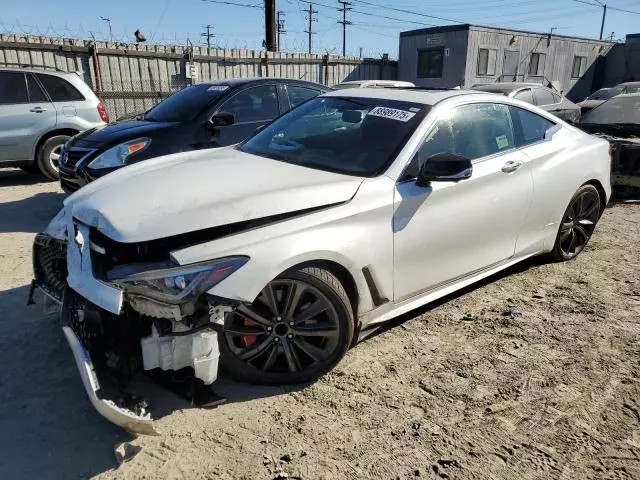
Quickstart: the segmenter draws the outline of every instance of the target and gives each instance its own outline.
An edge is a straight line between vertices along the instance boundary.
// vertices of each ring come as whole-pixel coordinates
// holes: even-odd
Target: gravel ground
[[[101,418],[89,405],[68,348],[54,317],[41,315],[39,306],[25,306],[32,273],[30,253],[33,237],[59,209],[63,198],[57,186],[12,170],[0,171],[0,298],[1,328],[0,345],[0,478],[200,479],[357,478],[543,479],[640,479],[640,203],[621,203],[609,205],[587,250],[572,262],[561,264],[527,263],[425,309],[414,311],[351,350],[334,371],[312,384],[288,389],[256,387],[221,380],[218,389],[230,402],[211,410],[191,408],[181,400],[160,390],[152,400],[163,407],[157,424],[161,436],[133,438]],[[131,458],[119,466],[113,452],[117,446]],[[474,320],[461,320],[465,314],[473,314]]]

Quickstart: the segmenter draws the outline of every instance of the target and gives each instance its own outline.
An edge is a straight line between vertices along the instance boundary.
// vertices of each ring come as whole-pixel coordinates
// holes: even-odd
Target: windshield
[[[198,84],[189,86],[170,96],[165,99],[145,114],[144,119],[149,121],[166,122],[183,122],[192,120],[205,108],[229,88],[225,85]]]
[[[376,176],[384,171],[404,142],[424,117],[431,107],[423,104],[368,98],[319,97],[308,102],[279,118],[244,143],[239,149],[243,152],[314,168],[359,176]]]
[[[605,102],[601,105],[585,114],[582,118],[582,123],[589,124],[610,124],[631,123],[640,124],[640,95],[634,95],[630,96],[617,96]]]

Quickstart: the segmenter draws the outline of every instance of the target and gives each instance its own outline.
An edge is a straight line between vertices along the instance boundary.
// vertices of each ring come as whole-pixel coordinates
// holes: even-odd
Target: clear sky
[[[149,42],[184,43],[188,36],[194,44],[203,44],[205,39],[200,36],[206,24],[214,25],[212,43],[224,48],[261,48],[264,22],[261,0],[227,0],[240,5],[230,5],[218,0],[117,0],[97,1],[75,0],[4,0],[0,20],[0,32],[90,38],[90,31],[98,39],[109,38],[108,24],[99,17],[110,18],[115,40],[132,42],[135,29],[143,30]],[[614,33],[614,38],[621,39],[628,33],[640,33],[640,0],[367,0],[352,0],[346,19],[354,24],[347,26],[347,55],[358,55],[361,47],[364,56],[377,57],[386,52],[397,58],[399,31],[456,23],[471,23],[545,32],[555,27],[555,33],[598,38],[603,8],[597,6],[599,1],[605,2],[609,5],[604,32],[605,37]],[[337,23],[342,17],[337,0],[321,0],[313,2],[317,20],[313,22],[313,51],[317,53],[333,52],[340,55],[342,48],[342,25]],[[310,2],[298,0],[277,0],[277,9],[284,11],[285,33],[282,37],[282,50],[307,51],[307,12]]]

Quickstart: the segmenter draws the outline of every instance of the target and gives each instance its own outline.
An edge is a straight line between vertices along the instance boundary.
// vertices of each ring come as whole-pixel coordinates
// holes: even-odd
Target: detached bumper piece
[[[83,331],[83,336],[87,337],[87,332],[84,328],[84,312],[80,307],[77,296],[68,288],[65,293],[61,316],[63,332],[71,349],[86,392],[93,407],[106,419],[133,434],[140,434],[157,435],[156,431],[149,413],[142,412],[138,413],[119,405],[113,400],[102,398],[101,386],[89,352],[73,329],[80,326]]]
[[[144,416],[138,415],[132,411],[118,406],[112,401],[99,398],[98,394],[100,389],[100,385],[88,352],[82,345],[72,329],[68,326],[63,326],[63,331],[71,349],[85,389],[90,401],[93,406],[103,417],[133,434],[139,434],[158,435],[149,413]]]

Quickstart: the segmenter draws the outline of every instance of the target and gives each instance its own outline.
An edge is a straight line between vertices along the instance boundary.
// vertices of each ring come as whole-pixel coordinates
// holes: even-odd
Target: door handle
[[[510,173],[515,171],[520,168],[523,164],[523,162],[518,160],[519,161],[509,161],[505,163],[501,170],[505,173]]]
[[[35,107],[29,110],[30,112],[39,113],[45,112],[48,110],[45,108],[39,107]]]

